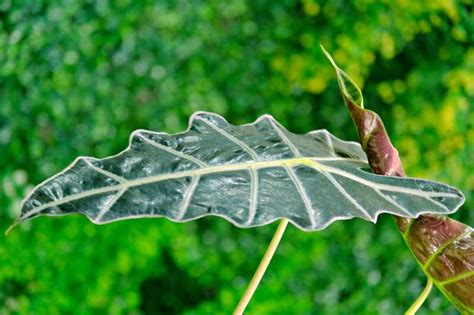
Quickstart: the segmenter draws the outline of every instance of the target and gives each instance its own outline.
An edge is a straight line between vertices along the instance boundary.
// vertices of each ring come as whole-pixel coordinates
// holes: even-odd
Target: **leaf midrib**
[[[376,189],[392,191],[418,195],[425,197],[435,197],[437,196],[454,198],[457,195],[449,193],[428,192],[402,187],[395,187],[379,183],[370,182],[345,171],[326,165],[319,163],[319,161],[335,161],[356,162],[366,164],[365,160],[358,159],[323,157],[298,157],[294,158],[266,161],[251,161],[240,163],[203,167],[179,172],[169,173],[129,180],[115,185],[97,188],[72,195],[44,204],[25,213],[20,219],[21,220],[28,218],[40,212],[45,209],[67,203],[76,200],[105,193],[127,189],[132,187],[185,177],[190,177],[243,170],[252,171],[260,169],[275,167],[282,167],[307,166],[320,171],[324,171],[340,175]]]
[[[45,209],[76,200],[96,195],[148,184],[174,179],[186,177],[192,177],[233,171],[250,170],[256,170],[266,168],[288,166],[307,165],[316,168],[322,169],[326,167],[315,160],[319,159],[325,161],[337,160],[344,161],[349,161],[365,163],[367,161],[355,159],[327,158],[307,157],[284,159],[269,161],[251,161],[242,163],[238,163],[214,166],[209,166],[183,171],[139,178],[127,180],[126,182],[119,182],[118,184],[104,187],[96,188],[65,197],[55,201],[44,204],[25,213],[19,220],[25,219]]]

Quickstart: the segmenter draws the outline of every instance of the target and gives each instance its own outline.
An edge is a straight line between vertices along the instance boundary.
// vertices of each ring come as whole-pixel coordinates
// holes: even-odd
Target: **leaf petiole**
[[[278,246],[288,224],[288,219],[282,219],[279,224],[271,241],[257,269],[246,290],[240,301],[232,314],[236,315],[241,315],[244,311],[257,288]]]
[[[426,285],[424,289],[418,297],[410,307],[405,313],[405,315],[414,315],[422,305],[423,304],[430,293],[433,285],[433,282],[431,278],[428,278],[427,284]]]

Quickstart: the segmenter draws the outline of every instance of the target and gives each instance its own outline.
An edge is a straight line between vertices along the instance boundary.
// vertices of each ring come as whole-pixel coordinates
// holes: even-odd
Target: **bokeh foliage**
[[[322,43],[363,89],[367,106],[381,114],[409,175],[447,182],[462,189],[468,202],[454,217],[474,226],[474,109],[474,19],[472,2],[443,0],[424,2],[400,0],[388,3],[359,1],[164,1],[7,1],[0,2],[0,228],[4,231],[16,215],[20,200],[32,186],[67,166],[78,155],[104,157],[124,149],[131,131],[138,128],[176,132],[185,129],[188,117],[197,109],[222,113],[232,123],[249,123],[262,113],[270,113],[296,133],[324,127],[343,139],[355,140],[356,133],[342,103],[330,64],[326,61],[317,44]],[[0,314],[130,314],[183,313],[188,314],[229,313],[238,300],[259,261],[276,226],[239,230],[223,220],[208,218],[192,223],[176,224],[163,219],[145,219],[95,226],[83,217],[42,218],[23,224],[0,242]],[[425,279],[388,216],[382,216],[376,226],[360,220],[337,222],[321,233],[305,233],[290,227],[249,309],[249,314],[366,314],[403,313],[424,285]],[[437,290],[420,314],[456,314]]]

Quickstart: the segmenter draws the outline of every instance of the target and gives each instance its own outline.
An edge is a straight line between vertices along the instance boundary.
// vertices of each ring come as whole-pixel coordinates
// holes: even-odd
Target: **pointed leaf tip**
[[[327,58],[331,63],[334,67],[335,68],[339,69],[329,52],[326,50],[322,44],[319,45],[321,49]]]
[[[5,237],[8,236],[8,235],[20,222],[19,218],[18,220],[17,218],[7,229],[4,234]]]
[[[362,92],[358,86],[342,69],[338,67],[336,63],[328,51],[320,44],[320,47],[327,58],[330,61],[336,72],[337,79],[341,92],[343,95],[344,101],[348,107],[355,106],[362,108],[364,108],[364,102]]]

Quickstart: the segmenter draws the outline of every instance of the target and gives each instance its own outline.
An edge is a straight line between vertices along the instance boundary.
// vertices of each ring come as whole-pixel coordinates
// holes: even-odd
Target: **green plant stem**
[[[427,284],[426,285],[424,289],[418,297],[410,307],[405,313],[405,315],[414,315],[422,305],[428,296],[431,291],[433,284],[432,278],[428,278]]]
[[[239,303],[232,314],[239,315],[243,314],[243,313],[257,288],[272,258],[278,246],[288,224],[288,219],[282,219],[279,224],[271,241],[257,269],[246,290]]]

